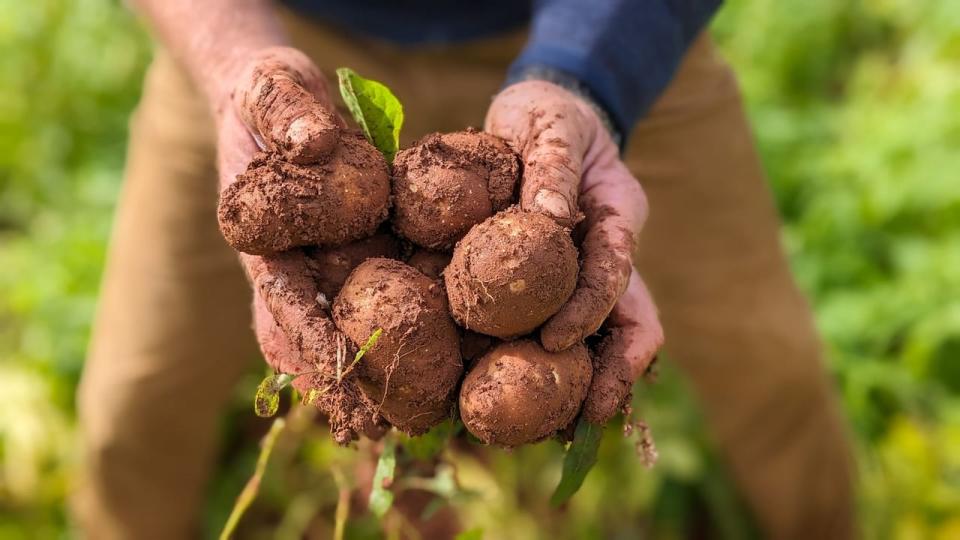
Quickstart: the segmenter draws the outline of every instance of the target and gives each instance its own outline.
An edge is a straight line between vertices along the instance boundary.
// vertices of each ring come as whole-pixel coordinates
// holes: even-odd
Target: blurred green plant
[[[869,538],[960,538],[960,253],[960,3],[931,0],[729,0],[712,28],[719,44],[737,70],[776,198],[785,220],[784,238],[800,283],[811,298],[855,440],[860,474],[861,521]],[[136,101],[150,46],[141,29],[116,0],[0,2],[0,296],[0,445],[0,538],[58,537],[70,533],[62,502],[69,491],[74,456],[74,390],[82,363],[123,162],[127,117]],[[749,538],[753,529],[709,447],[695,403],[676,372],[666,364],[658,384],[641,388],[635,406],[655,435],[661,460],[651,472],[640,466],[632,444],[613,430],[605,430],[596,466],[565,510],[550,508],[549,496],[560,476],[562,446],[550,443],[506,453],[456,452],[452,458],[460,488],[476,495],[452,500],[468,528],[483,527],[483,538],[682,538],[709,522],[726,538]],[[262,480],[260,494],[241,522],[245,536],[331,537],[336,527],[334,512],[346,489],[364,486],[348,472],[361,467],[368,453],[335,448],[312,422],[289,423],[286,435],[303,443],[279,441]],[[249,400],[263,374],[253,373],[237,391],[236,406],[223,430],[224,448],[204,512],[208,538],[216,536],[256,461],[256,441],[269,426],[250,412]],[[373,517],[349,518],[345,538],[378,537],[378,526]]]

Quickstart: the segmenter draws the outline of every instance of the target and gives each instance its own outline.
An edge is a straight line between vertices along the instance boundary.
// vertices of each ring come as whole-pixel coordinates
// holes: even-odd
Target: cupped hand
[[[576,289],[570,299],[541,329],[541,342],[550,351],[563,350],[597,332],[605,322],[608,332],[597,349],[595,376],[584,406],[584,413],[588,420],[603,424],[621,408],[629,393],[632,382],[644,373],[663,342],[663,333],[652,298],[632,263],[633,252],[648,212],[647,200],[640,185],[619,158],[619,150],[595,110],[584,100],[557,85],[543,81],[526,81],[510,85],[495,98],[487,114],[485,129],[505,139],[520,153],[524,166],[519,202],[523,209],[545,213],[563,225],[571,227],[582,217],[585,233],[581,246],[581,267]]]
[[[331,151],[336,142],[337,130],[346,124],[335,114],[324,76],[308,57],[296,49],[285,47],[271,47],[260,51],[242,63],[231,81],[224,81],[223,88],[214,104],[217,132],[219,184],[221,191],[231,184],[244,171],[257,151],[266,150],[280,153],[286,160],[296,163],[311,163]],[[289,336],[281,329],[283,316],[271,312],[270,307],[280,308],[262,295],[272,284],[289,282],[288,276],[276,275],[275,268],[301,268],[297,261],[284,260],[282,266],[258,256],[241,254],[241,260],[254,288],[254,317],[256,334],[267,362],[277,371],[295,373],[305,369],[303,356],[309,356],[307,351],[301,351],[304,336]]]

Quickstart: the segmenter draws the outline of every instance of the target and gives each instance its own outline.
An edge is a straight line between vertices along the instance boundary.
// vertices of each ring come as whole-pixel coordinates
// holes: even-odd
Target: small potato
[[[476,226],[458,243],[444,275],[451,312],[458,323],[470,330],[504,339],[520,336],[531,332],[557,312],[575,290],[579,268],[578,255],[569,232],[544,215],[511,207]]]
[[[412,146],[399,152],[394,161],[392,192],[395,203],[393,225],[398,234],[420,246],[436,250],[446,250],[453,246],[471,227],[511,204],[520,172],[520,158],[500,139],[493,135],[470,129],[465,131],[445,134],[435,133],[422,138]]]
[[[388,215],[390,203],[390,180],[385,158],[358,131],[341,131],[337,145],[322,162],[304,165],[293,164],[283,160],[278,154],[260,153],[237,180],[223,191],[219,202],[218,217],[220,228],[227,242],[238,251],[258,255],[267,255],[305,246],[336,246],[372,235]]]
[[[542,440],[564,428],[575,419],[590,385],[592,369],[590,355],[582,343],[560,353],[548,353],[537,342],[530,340],[519,340],[498,345],[481,357],[468,373],[461,388],[459,401],[462,420],[469,431],[483,442],[504,447],[513,447]]]
[[[336,296],[352,270],[367,259],[379,257],[394,259],[399,258],[401,251],[399,241],[391,234],[387,232],[382,232],[367,238],[332,248],[315,248],[306,250],[306,259],[308,267],[320,291],[328,301],[332,301]]]
[[[415,268],[422,273],[433,279],[441,279],[443,271],[449,263],[451,258],[449,254],[425,249],[417,249],[406,263]]]
[[[335,324],[359,347],[379,328],[383,331],[375,345],[356,365],[360,387],[370,400],[379,405],[379,412],[398,429],[412,435],[421,434],[450,415],[455,389],[463,371],[458,331],[449,314],[441,284],[400,261],[374,257],[362,263],[350,274],[332,307]]]

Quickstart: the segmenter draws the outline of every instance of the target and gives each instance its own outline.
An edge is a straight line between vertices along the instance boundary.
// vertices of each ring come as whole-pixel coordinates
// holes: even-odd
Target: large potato
[[[382,155],[358,131],[342,131],[335,149],[319,163],[299,165],[284,161],[276,154],[260,153],[242,174],[221,193],[218,215],[221,230],[228,243],[239,251],[252,254],[266,255],[304,246],[335,246],[372,235],[388,215],[390,200],[390,182],[387,164]]]
[[[469,431],[485,443],[506,447],[513,447],[542,440],[569,425],[576,417],[590,385],[592,367],[589,353],[582,343],[560,353],[549,353],[533,340],[519,340],[500,344],[480,358],[468,373],[461,388],[459,401],[462,420]]]
[[[338,328],[358,346],[362,346],[378,328],[383,329],[380,338],[357,366],[361,389],[375,403],[380,404],[380,413],[397,428],[411,435],[422,434],[449,415],[453,401],[453,393],[463,371],[458,331],[448,312],[447,305],[440,283],[399,261],[374,257],[362,263],[351,273],[334,302],[333,316]]]
[[[449,249],[474,225],[510,205],[520,173],[520,158],[500,139],[493,135],[472,130],[450,133],[435,133],[422,138],[412,146],[399,152],[394,161],[392,189],[395,207],[393,223],[398,234],[423,247],[439,250]]]
[[[459,324],[473,331],[505,339],[529,333],[542,324],[560,309],[574,291],[579,267],[577,251],[569,232],[544,215],[513,207],[499,213],[473,228],[457,245],[444,275],[451,312]]]

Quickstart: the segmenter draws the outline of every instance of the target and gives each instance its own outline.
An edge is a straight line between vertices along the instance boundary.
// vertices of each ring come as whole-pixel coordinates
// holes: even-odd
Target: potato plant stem
[[[286,423],[283,418],[275,419],[268,432],[263,438],[260,451],[253,474],[249,479],[238,497],[223,529],[219,537],[220,540],[228,540],[232,535],[242,517],[257,495],[266,467],[275,444]]]

